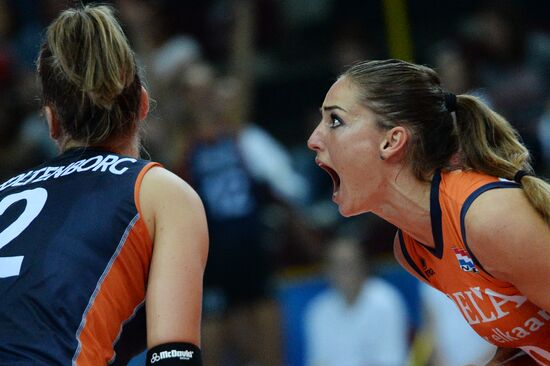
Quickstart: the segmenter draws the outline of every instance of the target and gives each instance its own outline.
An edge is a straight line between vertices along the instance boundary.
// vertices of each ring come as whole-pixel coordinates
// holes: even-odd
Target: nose
[[[318,125],[312,133],[309,138],[307,142],[307,144],[308,148],[312,150],[317,152],[321,150],[322,144],[322,142],[319,130],[320,125]]]

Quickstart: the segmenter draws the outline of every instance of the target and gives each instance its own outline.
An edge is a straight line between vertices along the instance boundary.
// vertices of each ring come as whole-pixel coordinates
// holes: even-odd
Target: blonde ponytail
[[[47,42],[54,58],[67,79],[83,92],[88,94],[93,103],[110,110],[114,100],[133,80],[135,70],[133,53],[123,32],[113,15],[111,8],[103,5],[95,7],[85,6],[82,10],[70,9],[62,13],[59,17],[49,28],[47,34]]]
[[[137,72],[134,54],[122,29],[115,17],[111,7],[104,5],[86,5],[81,8],[64,10],[48,27],[38,62],[45,103],[53,104],[61,120],[64,130],[71,138],[92,143],[99,143],[113,136],[129,131],[134,124],[138,114],[141,85]]]
[[[550,226],[550,184],[539,177],[531,176],[526,176],[522,178],[521,183],[526,194],[530,202],[542,215],[546,223]]]
[[[463,165],[468,168],[491,175],[512,180],[521,169],[533,175],[526,175],[519,179],[530,202],[540,213],[546,222],[550,225],[550,185],[542,179],[534,176],[530,161],[530,156],[528,150],[520,141],[519,135],[506,119],[488,107],[476,97],[468,95],[460,95],[457,99],[457,107],[456,116],[459,144],[462,153]]]

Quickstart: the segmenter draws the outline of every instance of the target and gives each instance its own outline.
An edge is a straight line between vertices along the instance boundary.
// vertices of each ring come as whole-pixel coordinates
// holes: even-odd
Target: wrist
[[[200,349],[194,344],[182,342],[174,342],[170,343],[166,343],[155,346],[148,350],[146,360],[146,366],[202,366],[201,353]]]

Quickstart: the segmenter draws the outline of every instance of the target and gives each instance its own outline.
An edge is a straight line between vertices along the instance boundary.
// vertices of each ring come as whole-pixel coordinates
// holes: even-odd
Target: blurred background
[[[518,1],[350,0],[118,0],[105,2],[113,5],[135,50],[145,83],[153,100],[151,113],[143,128],[143,156],[160,162],[192,184],[205,202],[211,233],[210,257],[205,278],[203,346],[205,365],[367,366],[372,365],[450,366],[482,363],[494,349],[469,331],[451,301],[423,286],[397,266],[391,251],[395,228],[370,214],[344,220],[330,201],[333,184],[328,176],[314,165],[314,154],[306,149],[306,140],[320,118],[318,109],[330,85],[346,66],[361,59],[398,58],[431,66],[438,71],[446,88],[456,94],[469,93],[479,96],[516,126],[534,157],[535,172],[550,177],[550,2],[527,0]],[[56,148],[49,138],[46,123],[41,113],[35,76],[35,61],[45,25],[73,1],[41,0],[0,0],[0,182],[57,154]],[[133,360],[132,365],[143,365],[143,355]]]

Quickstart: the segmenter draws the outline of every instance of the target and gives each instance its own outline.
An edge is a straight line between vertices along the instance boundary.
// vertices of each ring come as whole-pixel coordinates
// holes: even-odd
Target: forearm
[[[498,348],[494,356],[485,366],[537,366],[537,362],[524,352],[520,349],[506,348]]]

